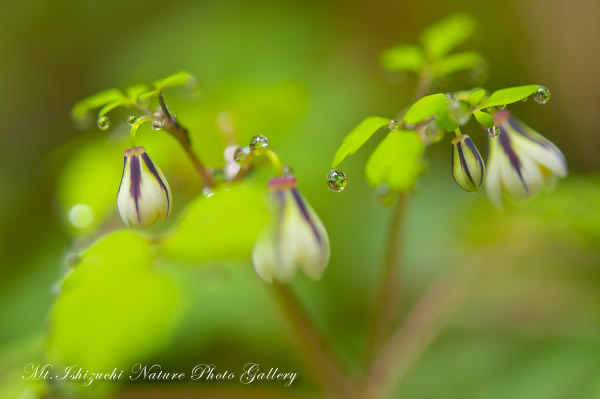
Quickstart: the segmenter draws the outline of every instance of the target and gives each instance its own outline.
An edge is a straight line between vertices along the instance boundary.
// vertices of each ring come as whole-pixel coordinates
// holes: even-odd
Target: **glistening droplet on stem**
[[[488,129],[488,133],[490,137],[497,137],[501,132],[499,127],[497,126],[493,126],[493,127]]]
[[[251,149],[247,146],[243,146],[245,147],[238,147],[235,151],[233,155],[233,160],[237,162],[241,162],[249,153]]]
[[[390,120],[390,122],[388,124],[388,128],[391,130],[398,130],[400,127],[400,122],[397,120]]]
[[[258,135],[253,137],[250,141],[249,145],[250,149],[254,150],[268,147],[268,140],[265,136],[261,135]]]
[[[132,115],[128,118],[127,122],[129,126],[133,126],[134,124],[137,120],[136,116]]]
[[[105,131],[109,129],[110,127],[110,119],[106,116],[102,116],[97,119],[97,125],[100,130]]]
[[[153,121],[152,122],[152,129],[156,130],[160,130],[162,128],[162,124],[163,125],[161,120],[155,120]]]
[[[332,169],[329,173],[326,178],[327,184],[330,190],[335,192],[339,192],[343,191],[346,187],[348,182],[347,178],[344,172],[334,169]]]

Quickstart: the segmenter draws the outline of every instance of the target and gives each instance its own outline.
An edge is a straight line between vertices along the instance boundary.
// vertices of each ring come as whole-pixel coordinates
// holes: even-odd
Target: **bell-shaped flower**
[[[452,140],[453,149],[452,156],[452,174],[457,184],[466,191],[471,192],[479,191],[484,182],[485,174],[485,166],[482,158],[472,139],[467,135],[462,135]]]
[[[119,214],[126,225],[132,225],[142,227],[152,226],[159,218],[164,220],[168,217],[172,204],[172,194],[168,183],[163,173],[152,161],[143,146],[125,150],[124,168],[117,198],[117,203]]]
[[[496,137],[490,137],[487,181],[486,188],[489,198],[496,206],[502,207],[502,197],[507,197],[520,200],[535,196],[543,187],[553,185],[559,177],[564,177],[568,174],[566,161],[560,150],[551,142],[512,116],[508,110],[498,111],[494,116],[495,124],[500,129],[500,134]]]
[[[270,283],[274,280],[281,283],[291,282],[298,268],[302,269],[307,276],[314,280],[320,279],[329,260],[330,254],[329,238],[326,230],[319,218],[302,196],[296,187],[296,179],[292,176],[282,176],[270,180],[268,186],[273,203],[273,217],[272,224],[264,230],[254,246],[252,259],[255,270],[260,279]]]

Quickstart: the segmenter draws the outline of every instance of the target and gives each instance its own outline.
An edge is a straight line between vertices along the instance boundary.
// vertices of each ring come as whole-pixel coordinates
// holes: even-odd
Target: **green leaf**
[[[193,75],[186,71],[181,71],[166,78],[161,80],[156,81],[154,84],[157,90],[158,91],[162,91],[168,88],[175,87],[185,86],[192,83],[196,80]]]
[[[148,91],[149,87],[147,84],[139,84],[126,88],[126,93],[130,100],[134,101],[138,101],[137,100],[141,94],[147,91]]]
[[[400,192],[412,189],[419,177],[423,174],[425,167],[422,157],[425,149],[424,145],[420,137],[413,131],[391,131],[386,137],[378,146],[372,154],[367,162],[365,171],[367,180],[369,184],[376,187],[382,184],[388,184],[391,190]]]
[[[478,52],[463,52],[450,55],[437,61],[433,66],[433,72],[435,77],[440,77],[455,73],[460,71],[478,68],[485,65],[485,60]]]
[[[438,93],[423,97],[413,104],[408,110],[402,119],[408,124],[412,125],[423,121],[428,118],[433,116],[438,113],[443,111],[450,102],[443,93]]]
[[[369,139],[376,131],[388,124],[390,119],[376,116],[369,116],[362,121],[344,138],[342,143],[336,152],[331,167],[333,168],[337,167],[345,158],[359,150]]]
[[[492,128],[494,125],[494,120],[492,116],[488,113],[483,111],[478,110],[474,110],[473,114],[476,120],[482,125],[487,128]]]
[[[420,48],[413,45],[403,45],[384,50],[380,56],[380,63],[386,70],[394,71],[398,70],[420,72],[423,68],[425,62],[425,58]]]
[[[508,105],[522,100],[537,92],[540,86],[532,84],[533,85],[527,85],[508,88],[498,90],[492,93],[486,100],[479,104],[479,108],[486,108],[490,107]]]
[[[258,186],[240,183],[219,188],[210,198],[199,197],[189,204],[172,232],[162,240],[161,245],[164,254],[170,258],[190,263],[200,263],[210,260],[228,260],[241,261],[249,259],[256,239],[268,222],[270,216],[266,204],[266,188],[262,185]]]
[[[469,100],[471,107],[474,107],[481,102],[481,100],[485,97],[486,93],[486,89],[475,89],[470,93]]]
[[[98,118],[104,116],[109,112],[114,109],[128,102],[128,99],[124,98],[123,99],[117,100],[108,104],[101,108],[98,114]]]
[[[181,310],[181,296],[179,287],[156,263],[156,253],[150,240],[131,230],[120,230],[103,237],[80,255],[79,262],[65,279],[50,315],[50,333],[48,339],[48,355],[52,362],[65,365],[76,364],[88,369],[102,371],[111,370],[115,367],[128,367],[133,363],[143,360],[160,351],[170,339],[179,321]]]
[[[95,94],[76,103],[73,107],[71,112],[73,119],[80,119],[85,117],[91,111],[102,107],[112,102],[122,101],[126,98],[121,91],[117,89],[108,89]]]
[[[464,14],[456,14],[445,19],[433,25],[423,32],[421,37],[421,41],[424,47],[426,54],[432,59],[438,59],[446,54],[472,36],[475,30],[476,24],[473,18]]]

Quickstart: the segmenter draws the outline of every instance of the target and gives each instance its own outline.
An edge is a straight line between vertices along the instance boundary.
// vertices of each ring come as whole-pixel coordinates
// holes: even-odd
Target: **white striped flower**
[[[168,183],[163,173],[152,161],[143,146],[125,150],[124,168],[117,198],[118,210],[124,224],[142,227],[152,226],[159,219],[166,220],[172,206],[172,194]]]
[[[274,215],[272,225],[266,228],[257,241],[253,250],[252,259],[255,270],[259,278],[266,282],[270,283],[274,280],[283,283],[291,282],[299,267],[310,278],[314,280],[320,279],[329,260],[330,254],[329,238],[326,230],[319,218],[296,188],[296,178],[291,176],[283,176],[269,180],[269,190],[274,203]]]
[[[508,110],[498,111],[494,116],[495,124],[499,127],[500,133],[497,137],[489,137],[489,153],[486,189],[490,200],[498,207],[502,207],[502,197],[507,197],[520,200],[532,197],[545,187],[553,185],[559,177],[565,177],[568,172],[565,158],[559,149],[551,142],[512,116]]]
[[[452,140],[453,149],[452,156],[452,170],[453,176],[457,184],[466,191],[471,192],[479,191],[484,182],[485,174],[485,166],[480,154],[471,138],[467,135],[462,135]]]

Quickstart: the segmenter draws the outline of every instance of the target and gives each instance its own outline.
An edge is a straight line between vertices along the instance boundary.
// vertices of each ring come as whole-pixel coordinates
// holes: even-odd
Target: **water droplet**
[[[534,98],[537,103],[542,104],[546,104],[549,100],[551,96],[551,94],[550,89],[547,88],[543,86],[539,86],[538,91],[534,94]]]
[[[388,184],[383,183],[377,186],[375,190],[376,197],[378,202],[383,206],[388,206],[392,205],[395,199],[395,193],[391,191]]]
[[[156,120],[152,121],[152,129],[156,130],[160,130],[162,127],[162,121],[160,120]]]
[[[453,93],[445,93],[444,95],[448,100],[453,101],[457,98],[456,97]]]
[[[472,114],[469,106],[465,103],[461,101],[452,101],[447,107],[451,117],[454,121],[460,125],[465,125],[469,121]]]
[[[500,105],[497,107],[499,110],[503,110],[507,108],[507,106],[505,103],[504,105]]]
[[[423,134],[425,139],[430,143],[435,143],[441,141],[444,136],[444,130],[440,129],[437,124],[433,119],[425,125],[423,129]]]
[[[71,268],[75,267],[81,260],[81,259],[78,253],[72,252],[68,254],[65,260],[66,265]]]
[[[522,99],[521,102],[527,102],[527,101],[529,97],[526,97]]]
[[[233,155],[233,160],[237,162],[241,162],[249,153],[251,149],[247,146],[244,147],[238,147],[235,151]]]
[[[110,121],[108,117],[106,116],[102,116],[97,119],[97,125],[100,130],[105,131],[109,129],[110,125]]]
[[[282,169],[283,175],[286,176],[294,176],[293,169],[291,167],[287,166],[283,166]]]
[[[87,204],[78,204],[69,209],[68,215],[68,220],[72,226],[78,229],[85,229],[91,226],[94,221],[94,212],[91,206]]]
[[[249,145],[250,149],[254,150],[268,147],[268,141],[266,137],[262,135],[257,135],[252,138]]]
[[[398,130],[400,127],[400,122],[397,120],[390,120],[389,125],[388,123],[388,128],[391,130]]]
[[[137,120],[136,116],[132,115],[131,117],[130,115],[127,121],[127,122],[129,126],[133,126],[133,125]]]
[[[214,193],[210,188],[211,187],[205,186],[202,190],[202,194],[207,198],[213,197]]]
[[[488,133],[490,136],[491,137],[497,137],[501,132],[499,127],[497,126],[493,126],[493,127],[488,129]]]
[[[326,178],[327,183],[330,190],[336,192],[342,192],[346,188],[348,181],[346,176],[344,172],[334,169],[332,169],[329,173]]]

